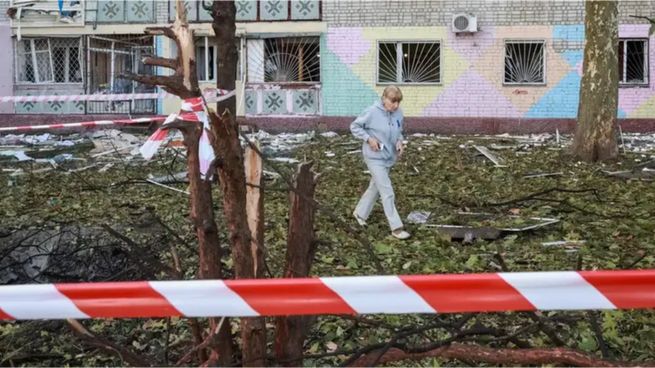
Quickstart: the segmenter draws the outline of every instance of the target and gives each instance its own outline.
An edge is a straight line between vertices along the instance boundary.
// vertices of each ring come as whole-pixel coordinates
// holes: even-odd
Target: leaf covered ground
[[[287,155],[293,159],[314,161],[314,171],[321,173],[316,196],[321,208],[317,211],[316,236],[320,242],[311,273],[322,276],[493,272],[655,268],[655,192],[652,181],[622,179],[607,175],[606,171],[628,170],[652,159],[653,152],[623,153],[618,161],[606,165],[578,163],[553,141],[506,137],[463,137],[409,136],[406,154],[392,171],[397,206],[403,218],[413,211],[430,211],[429,224],[510,227],[529,225],[532,217],[560,219],[558,223],[531,231],[504,234],[496,240],[455,241],[432,226],[405,223],[413,238],[403,242],[392,238],[379,204],[365,228],[359,228],[350,214],[369,180],[355,140],[347,136],[316,136]],[[10,170],[0,173],[0,273],[5,283],[102,281],[107,280],[171,279],[172,249],[179,255],[185,278],[195,278],[197,259],[194,235],[188,217],[188,196],[143,181],[151,175],[160,176],[185,170],[182,154],[169,152],[149,162],[102,157],[113,164],[100,171],[104,164],[74,173],[64,164],[54,170],[34,173],[33,163],[0,162],[3,168],[20,166],[27,174],[13,177]],[[306,343],[307,365],[340,365],[361,347],[393,342],[416,348],[452,338],[454,324],[471,335],[459,341],[473,341],[495,347],[551,347],[561,344],[611,359],[647,362],[655,360],[655,311],[608,311],[597,313],[580,312],[504,313],[432,316],[428,315],[344,317],[319,316]],[[61,320],[0,323],[0,365],[122,365],[119,357],[100,353],[73,337]],[[193,338],[185,320],[134,320],[85,321],[88,329],[154,359],[156,365],[174,364],[188,349]],[[267,262],[272,277],[279,277],[283,269],[288,217],[288,191],[280,177],[266,181],[265,203]],[[496,146],[492,152],[505,160],[505,167],[496,167],[472,146]],[[224,243],[227,239],[220,207],[220,192],[215,188],[214,198]],[[483,220],[463,216],[459,212],[484,212],[491,216]],[[296,166],[279,162],[274,165],[290,176]],[[525,178],[534,173],[559,173],[551,176]],[[462,364],[434,360],[427,364]],[[177,189],[186,190],[186,184],[171,184]],[[89,162],[67,163],[80,168]],[[229,257],[224,258],[225,266],[232,266]]]

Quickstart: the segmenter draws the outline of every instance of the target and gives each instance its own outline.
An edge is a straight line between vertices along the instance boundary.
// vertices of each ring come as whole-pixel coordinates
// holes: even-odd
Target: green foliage
[[[625,269],[640,259],[635,268],[655,268],[655,228],[655,192],[651,182],[621,180],[605,176],[600,169],[628,168],[639,156],[628,154],[620,162],[608,167],[574,162],[561,151],[542,147],[496,152],[507,160],[508,168],[495,168],[466,148],[472,144],[489,145],[490,141],[474,137],[445,139],[411,138],[404,158],[395,167],[392,173],[398,210],[405,215],[414,210],[432,211],[431,223],[451,224],[461,220],[455,213],[461,210],[492,213],[494,221],[477,225],[501,226],[512,210],[518,210],[521,220],[530,217],[555,217],[561,220],[557,225],[530,232],[513,234],[490,242],[477,240],[472,244],[453,243],[434,229],[420,225],[406,224],[413,237],[405,243],[392,238],[380,206],[376,207],[366,228],[359,228],[350,214],[369,181],[360,155],[348,153],[359,148],[359,143],[345,136],[330,139],[320,138],[292,153],[295,158],[315,161],[315,170],[321,174],[316,196],[323,209],[317,212],[315,229],[319,244],[311,274],[325,276],[378,275],[370,250],[379,258],[385,274],[419,274],[499,271],[497,252],[511,271],[575,270],[580,263],[583,269]],[[105,223],[120,231],[145,250],[154,251],[164,264],[171,264],[170,246],[179,252],[186,278],[194,278],[197,272],[197,253],[195,235],[188,217],[188,197],[156,186],[133,181],[184,169],[184,164],[166,157],[146,163],[116,165],[106,172],[86,171],[77,176],[58,171],[20,177],[16,186],[0,186],[0,226],[3,231],[43,227],[54,228],[68,224],[97,228]],[[0,323],[0,365],[122,365],[120,359],[84,345],[69,332],[63,321]],[[320,355],[330,351],[336,355],[307,359],[307,365],[338,365],[361,346],[388,341],[399,327],[426,325],[436,317],[420,315],[369,316],[377,325],[335,316],[320,316],[306,343],[306,354]],[[172,364],[189,349],[192,340],[187,321],[179,319],[156,320],[96,320],[84,322],[89,330],[155,359],[157,365]],[[654,311],[614,311],[601,313],[601,325],[605,341],[616,358],[641,361],[654,360],[655,320]],[[281,180],[267,182],[265,202],[266,260],[274,278],[283,274],[288,218],[288,192],[275,190],[284,187]],[[599,344],[582,312],[554,312],[547,315],[570,319],[555,326],[567,345],[597,354]],[[534,322],[520,313],[477,314],[476,322],[513,332]],[[550,192],[536,199],[497,206],[491,204],[516,199],[552,188],[593,189],[597,192]],[[442,328],[402,340],[416,345],[449,337],[449,333]],[[221,215],[221,194],[217,187],[213,195],[223,247],[228,249],[225,225]],[[534,347],[554,345],[544,334],[535,331],[518,334]],[[541,246],[541,242],[561,240],[586,240],[574,248]],[[170,236],[154,224],[147,213],[153,213],[182,239]],[[523,179],[529,172],[564,172],[563,176]],[[370,242],[371,250],[352,236],[353,230]],[[452,365],[457,363],[426,359],[430,365]],[[153,270],[159,279],[172,278],[161,269]],[[8,173],[0,173],[0,182],[9,182]],[[229,267],[232,260],[226,255],[223,262]],[[325,151],[333,151],[336,157],[326,157]],[[489,339],[488,345],[500,344]]]

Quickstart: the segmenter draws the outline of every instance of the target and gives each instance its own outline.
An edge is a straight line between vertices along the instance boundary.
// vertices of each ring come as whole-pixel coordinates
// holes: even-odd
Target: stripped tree
[[[188,176],[190,184],[190,217],[195,228],[199,246],[199,278],[222,279],[221,254],[219,238],[212,205],[211,181],[201,178],[199,150],[199,142],[204,128],[201,123],[184,121],[178,119],[166,126],[178,129],[182,132],[187,153]],[[178,56],[174,59],[155,57],[147,57],[142,60],[145,65],[158,66],[173,70],[173,74],[169,76],[127,74],[123,77],[149,85],[161,87],[168,92],[176,95],[183,99],[202,97],[197,80],[193,32],[188,25],[185,8],[180,0],[176,0],[177,14],[175,22],[171,26],[147,28],[145,32],[150,35],[163,35],[173,40],[177,44]],[[212,361],[216,361],[224,365],[230,364],[233,354],[229,322],[224,320],[220,323],[214,319],[210,319],[210,335],[201,338],[196,331],[197,343],[212,347]],[[220,118],[209,113],[213,125],[220,125]],[[203,349],[199,349],[203,358]],[[204,343],[198,340],[207,339]]]
[[[589,162],[602,161],[615,158],[619,154],[616,139],[618,99],[618,7],[616,1],[596,0],[585,1],[585,34],[586,42],[584,51],[583,74],[581,82],[577,124],[573,145],[573,152],[578,158]]]
[[[228,228],[236,278],[250,278],[263,277],[263,253],[259,250],[252,251],[250,230],[248,224],[246,205],[246,182],[244,168],[244,159],[239,138],[239,128],[235,118],[236,110],[236,99],[234,95],[217,104],[217,114],[212,114],[211,118],[212,128],[215,133],[214,150],[221,159],[217,166],[221,188],[223,193],[223,209]],[[211,10],[213,20],[212,25],[216,38],[218,52],[217,69],[217,88],[230,91],[235,91],[235,83],[237,60],[236,35],[236,9],[233,1],[214,1]],[[241,318],[242,365],[253,366],[265,366],[266,348],[266,331],[264,318]]]

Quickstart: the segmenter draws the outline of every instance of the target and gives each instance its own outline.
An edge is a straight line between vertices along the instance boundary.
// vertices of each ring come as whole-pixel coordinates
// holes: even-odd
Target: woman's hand
[[[403,142],[399,140],[399,141],[396,142],[396,150],[398,153],[398,155],[399,157],[403,155],[404,151],[404,147]]]
[[[375,138],[371,137],[369,137],[367,141],[368,144],[371,149],[375,152],[379,151],[381,148],[380,142]]]

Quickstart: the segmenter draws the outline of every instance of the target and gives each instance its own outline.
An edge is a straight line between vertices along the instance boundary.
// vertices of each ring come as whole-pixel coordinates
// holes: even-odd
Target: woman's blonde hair
[[[394,85],[390,85],[385,88],[381,97],[389,99],[392,102],[401,102],[403,98],[403,95],[401,91],[397,86]]]

